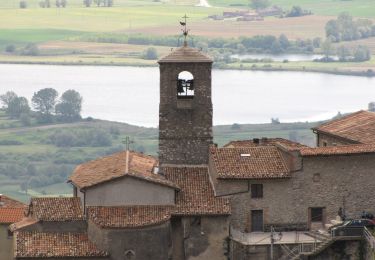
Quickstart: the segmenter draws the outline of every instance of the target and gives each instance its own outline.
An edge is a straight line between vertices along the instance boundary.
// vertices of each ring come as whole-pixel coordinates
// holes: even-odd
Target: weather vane
[[[187,18],[189,18],[186,14],[182,17],[184,20],[185,21],[180,21],[181,26],[183,26],[182,33],[183,31],[184,41],[184,45],[186,48],[187,44],[187,38],[189,30],[187,28]]]

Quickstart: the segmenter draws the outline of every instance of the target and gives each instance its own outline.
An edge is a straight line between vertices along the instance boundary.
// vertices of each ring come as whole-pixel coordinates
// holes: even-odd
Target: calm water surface
[[[248,123],[261,123],[270,122],[270,117],[277,117],[283,122],[320,120],[328,118],[334,115],[339,111],[348,112],[366,108],[368,103],[375,100],[375,78],[368,78],[311,73],[295,72],[269,72],[225,70],[214,70],[212,75],[213,83],[214,124]],[[64,90],[73,89],[79,91],[84,98],[83,111],[83,116],[91,116],[95,118],[125,122],[145,126],[157,126],[158,122],[159,87],[159,68],[120,67],[98,66],[58,66],[36,65],[16,65],[0,64],[0,94],[10,90],[31,100],[32,94],[42,88],[51,87],[57,89],[61,95]]]

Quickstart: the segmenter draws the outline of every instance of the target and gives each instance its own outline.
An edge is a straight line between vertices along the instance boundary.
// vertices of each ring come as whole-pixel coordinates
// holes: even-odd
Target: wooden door
[[[263,210],[252,210],[251,213],[251,231],[254,232],[262,232],[263,230]]]

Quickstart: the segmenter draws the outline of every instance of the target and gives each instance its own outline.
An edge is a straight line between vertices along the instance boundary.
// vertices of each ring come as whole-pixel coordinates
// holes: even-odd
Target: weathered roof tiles
[[[176,195],[176,206],[171,215],[229,215],[231,211],[230,208],[229,200],[225,198],[216,198],[209,179],[208,172],[208,167],[194,167],[191,166],[187,167],[164,167],[164,173],[166,178],[174,182],[182,188]]]
[[[120,178],[126,177],[132,177],[177,189],[179,187],[162,176],[154,173],[154,168],[158,166],[158,161],[154,157],[134,152],[129,152],[128,159],[126,159],[127,155],[125,150],[108,156],[99,158],[77,166],[72,175],[70,176],[69,181],[79,188],[84,189],[106,182]]]
[[[285,178],[290,177],[290,172],[282,155],[278,148],[273,146],[261,146],[257,147],[222,148],[210,147],[210,158],[217,173],[219,179],[266,179]]]
[[[36,232],[15,232],[15,243],[14,254],[16,258],[32,258],[41,259],[54,257],[55,258],[65,257],[74,258],[84,257],[88,258],[93,257],[107,257],[108,253],[97,248],[88,238],[87,234],[79,233],[72,233],[68,232],[62,233],[57,233],[49,232],[47,233],[34,231]]]
[[[102,228],[135,228],[161,224],[167,221],[171,218],[171,206],[147,205],[143,206],[119,206],[113,207],[96,206],[88,207],[88,218],[92,221],[97,225]]]
[[[333,135],[347,139],[357,143],[369,144],[370,143],[375,143],[375,112],[365,111],[361,110],[338,119],[330,121],[315,128],[313,130]]]
[[[77,221],[84,220],[84,215],[81,206],[80,198],[76,197],[48,197],[44,198],[32,198],[30,202],[29,208],[28,215],[29,216],[37,220],[46,221]]]

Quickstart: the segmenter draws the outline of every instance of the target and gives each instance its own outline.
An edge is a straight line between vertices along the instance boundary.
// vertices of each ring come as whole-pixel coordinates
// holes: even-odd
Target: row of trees
[[[84,6],[89,7],[91,7],[92,4],[94,4],[98,7],[112,7],[113,5],[113,0],[83,0],[83,2]]]
[[[67,5],[67,0],[55,0],[55,6],[58,8],[65,8]],[[39,6],[43,8],[50,8],[51,6],[50,0],[39,1]]]
[[[325,27],[326,35],[332,42],[349,41],[365,38],[371,37],[375,37],[375,26],[371,20],[367,19],[361,19],[353,20],[353,17],[347,13],[341,13],[336,20],[332,20],[328,21]]]
[[[115,1],[111,0],[83,0],[83,5],[86,7],[91,7],[91,5],[95,5],[98,7],[112,7]],[[68,4],[67,0],[43,0],[39,2],[39,6],[42,8],[49,8],[54,4],[51,4],[51,1],[55,1],[54,2],[55,7],[60,8],[65,8]],[[22,9],[26,9],[28,6],[28,2],[25,0],[21,0],[19,3],[19,7]]]
[[[326,39],[328,40],[324,41],[321,48],[324,55],[325,56],[321,59],[317,60],[318,61],[330,62],[335,60],[334,59],[330,57],[333,55],[337,55],[339,61],[346,62],[360,62],[367,61],[371,59],[371,53],[370,49],[366,46],[360,45],[356,47],[352,48],[342,45],[340,46],[336,49],[334,48],[330,39]]]
[[[48,123],[53,121],[55,116],[59,121],[70,122],[81,119],[82,97],[76,90],[68,90],[63,93],[59,100],[57,100],[58,96],[58,92],[52,88],[45,88],[34,93],[31,101],[33,108],[36,113],[36,118],[39,123]],[[0,100],[7,115],[11,117],[21,119],[24,124],[28,124],[26,118],[29,118],[31,110],[28,100],[24,97],[18,96],[14,91],[9,91],[0,96]]]

